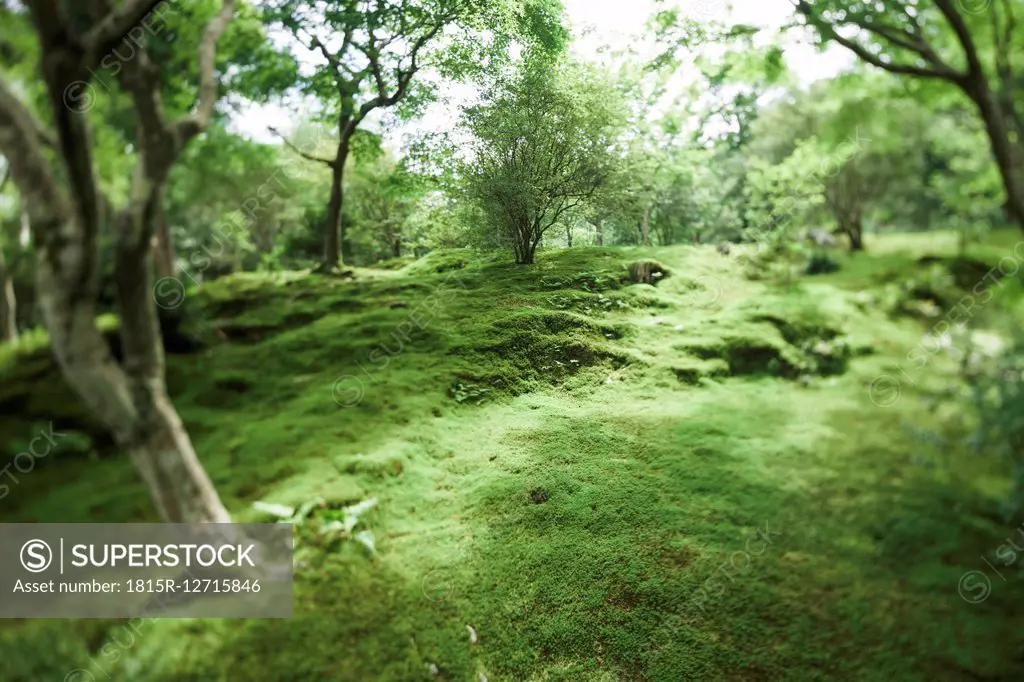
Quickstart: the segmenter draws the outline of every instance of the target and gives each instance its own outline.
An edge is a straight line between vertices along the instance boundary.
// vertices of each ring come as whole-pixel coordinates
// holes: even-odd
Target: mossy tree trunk
[[[133,171],[128,203],[115,212],[99,189],[93,160],[92,137],[87,112],[67,105],[65,97],[69,84],[89,82],[101,56],[110,52],[158,4],[158,0],[131,0],[114,8],[102,0],[92,5],[105,14],[85,28],[71,25],[45,0],[27,1],[42,53],[42,73],[57,134],[53,137],[0,77],[0,152],[7,158],[28,214],[36,250],[38,299],[52,348],[67,382],[109,428],[117,444],[128,452],[148,488],[160,516],[168,522],[227,522],[231,520],[207,475],[166,392],[163,348],[153,289],[152,241],[169,170],[186,144],[204,130],[212,116],[217,95],[216,45],[234,14],[234,0],[222,0],[220,11],[209,21],[198,49],[199,98],[193,113],[177,121],[168,121],[160,107],[161,73],[143,48],[124,64],[119,76],[122,88],[134,105],[138,167]],[[122,363],[117,362],[95,322],[101,274],[99,235],[113,231],[116,241],[116,277]],[[56,173],[47,146],[61,162]]]
[[[863,221],[859,215],[844,216],[840,222],[842,231],[846,234],[849,240],[849,248],[850,252],[859,252],[864,251],[863,232]]]
[[[158,212],[156,217],[153,247],[156,272],[159,278],[170,278],[176,276],[176,256],[168,222],[164,197],[161,197],[158,202]]]
[[[337,270],[341,265],[342,219],[342,212],[344,196],[344,165],[347,158],[347,151],[339,144],[339,150],[332,169],[331,187],[325,224],[323,260],[321,266],[324,271]]]
[[[16,320],[16,300],[12,276],[7,267],[2,247],[0,247],[0,288],[3,288],[0,292],[0,340],[7,342],[17,341],[18,335]]]

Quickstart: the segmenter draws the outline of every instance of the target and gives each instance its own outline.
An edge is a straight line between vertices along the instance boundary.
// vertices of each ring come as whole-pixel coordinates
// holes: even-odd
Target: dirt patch
[[[628,588],[616,585],[611,588],[605,597],[605,602],[618,608],[625,611],[631,611],[641,602],[642,598],[640,594]]]

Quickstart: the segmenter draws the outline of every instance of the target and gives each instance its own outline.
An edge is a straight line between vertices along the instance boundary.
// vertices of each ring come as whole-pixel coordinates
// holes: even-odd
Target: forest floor
[[[1013,258],[1019,234],[1006,231],[969,252],[974,261],[956,261],[953,235],[895,236],[868,241],[869,253],[839,256],[840,272],[782,283],[747,279],[737,258],[719,255],[711,246],[652,248],[576,248],[541,253],[532,268],[456,250],[393,267],[357,270],[355,282],[291,273],[237,276],[204,284],[188,301],[187,328],[205,340],[203,349],[169,356],[169,387],[201,458],[236,521],[273,520],[253,507],[256,500],[295,506],[321,497],[330,507],[378,499],[359,524],[374,533],[376,554],[357,542],[325,542],[316,531],[327,511],[317,506],[297,531],[295,618],[288,620],[161,620],[126,638],[123,621],[39,620],[0,623],[0,679],[11,681],[89,679],[149,682],[232,680],[802,680],[1024,680],[1024,582],[1020,564],[1004,568],[981,603],[957,586],[967,571],[991,571],[984,563],[1022,521],[1001,514],[1007,483],[1005,464],[966,452],[963,408],[936,397],[957,381],[957,362],[947,351],[907,359],[937,320],[913,311],[952,304],[1002,258]],[[14,453],[48,423],[69,435],[0,501],[4,522],[155,522],[147,493],[126,458],[111,452],[54,369],[42,334],[0,351],[0,451]],[[995,282],[985,315],[1021,314],[1022,283],[1017,276]],[[670,271],[656,286],[628,283],[627,266],[654,257]]]

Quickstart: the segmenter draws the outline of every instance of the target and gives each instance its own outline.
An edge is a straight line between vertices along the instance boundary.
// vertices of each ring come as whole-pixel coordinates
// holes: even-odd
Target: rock
[[[835,237],[827,231],[821,228],[816,228],[808,231],[807,238],[812,241],[819,247],[836,247],[839,243]]]
[[[662,279],[670,274],[667,268],[659,262],[652,260],[643,260],[632,263],[629,267],[630,280],[635,283],[639,283],[656,285]]]

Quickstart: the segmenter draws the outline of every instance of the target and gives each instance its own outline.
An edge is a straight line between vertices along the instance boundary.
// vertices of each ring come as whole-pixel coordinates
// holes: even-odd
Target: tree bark
[[[154,258],[156,273],[159,278],[167,278],[176,277],[176,255],[168,224],[164,200],[162,196],[158,206],[154,234]]]
[[[595,229],[595,239],[596,245],[600,246],[604,246],[604,238],[602,228],[603,219],[597,217],[593,222]]]
[[[392,254],[395,259],[401,257],[402,246],[402,242],[401,237],[396,237],[392,243]]]
[[[0,77],[0,151],[7,158],[26,207],[37,253],[37,287],[39,304],[50,339],[50,345],[68,383],[108,427],[117,443],[131,455],[163,520],[171,522],[227,522],[231,520],[202,467],[165,390],[163,349],[152,285],[152,239],[168,172],[185,144],[204,129],[213,114],[217,91],[215,67],[217,42],[233,16],[234,0],[222,0],[220,11],[208,22],[199,49],[199,97],[193,113],[176,122],[166,122],[160,103],[160,74],[143,49],[122,65],[121,82],[133,102],[139,166],[133,172],[127,205],[114,217],[95,180],[89,119],[85,110],[72,108],[65,100],[69,83],[88,83],[95,63],[145,15],[147,0],[122,4],[82,35],[51,11],[50,3],[28,2],[43,53],[41,63],[57,131],[56,143]],[[123,364],[117,363],[95,321],[101,273],[99,237],[113,221],[117,238],[115,277],[117,287]],[[42,148],[52,146],[63,165],[58,174]]]
[[[650,246],[650,206],[645,207],[641,231],[642,235],[642,246]]]
[[[114,429],[115,441],[129,452],[163,518],[185,523],[208,522],[229,523],[230,519],[196,454],[187,432],[166,393],[165,377],[165,357],[157,311],[153,303],[152,269],[148,249],[141,257],[131,240],[122,240],[119,245],[115,278],[117,287],[124,369],[127,375],[127,388],[132,398],[134,413],[127,421],[128,428]],[[156,191],[157,202],[164,193]],[[120,229],[119,234],[127,234],[128,230]]]
[[[977,80],[970,83],[965,89],[980,111],[994,157],[998,166],[1006,195],[1006,211],[1023,231],[1024,229],[1024,138],[1024,130],[1017,130],[1010,122],[1014,113],[1005,110],[997,95],[989,86],[982,75]],[[1016,140],[1012,139],[1015,134]]]
[[[13,342],[17,340],[18,334],[16,315],[16,300],[12,276],[7,267],[2,248],[0,248],[0,293],[0,341]]]
[[[566,225],[567,244],[568,248],[572,248],[573,244],[573,238],[571,225]]]
[[[858,217],[842,218],[842,228],[849,239],[849,249],[851,253],[864,251],[863,234],[862,220]]]
[[[325,226],[324,257],[321,270],[325,272],[332,272],[338,270],[342,263],[341,247],[343,238],[342,213],[344,197],[344,171],[349,151],[350,139],[343,134],[343,138],[339,143],[335,158],[332,167],[331,191],[329,200]]]

